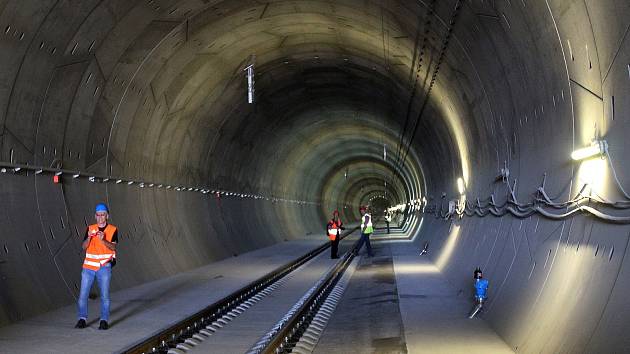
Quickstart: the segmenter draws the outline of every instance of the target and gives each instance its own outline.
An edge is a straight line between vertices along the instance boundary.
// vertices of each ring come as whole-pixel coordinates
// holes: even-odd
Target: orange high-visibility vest
[[[330,240],[333,242],[339,233],[341,222],[339,222],[339,226],[334,220],[331,220],[329,223],[330,227],[328,230],[328,235]]]
[[[86,250],[86,256],[83,264],[83,268],[98,271],[100,267],[111,261],[115,256],[115,251],[109,249],[105,245],[97,236],[89,236],[94,235],[100,230],[97,224],[93,224],[88,227],[88,237],[93,237]],[[117,229],[115,226],[108,224],[104,231],[105,235],[104,239],[111,243],[114,234]]]

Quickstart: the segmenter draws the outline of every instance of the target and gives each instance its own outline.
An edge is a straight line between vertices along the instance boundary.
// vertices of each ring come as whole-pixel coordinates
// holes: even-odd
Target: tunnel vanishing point
[[[623,0],[163,0],[0,0],[0,325],[9,325],[74,303],[80,282],[81,238],[97,202],[108,202],[112,219],[121,231],[119,271],[111,282],[113,290],[125,289],[307,234],[324,241],[321,231],[331,211],[339,208],[343,221],[359,221],[359,206],[369,204],[374,210],[395,209],[403,216],[412,248],[428,242],[431,257],[446,279],[460,289],[468,289],[474,267],[482,267],[492,286],[485,321],[514,351],[530,353],[630,353],[630,259],[626,261],[630,232],[630,149],[630,2]]]

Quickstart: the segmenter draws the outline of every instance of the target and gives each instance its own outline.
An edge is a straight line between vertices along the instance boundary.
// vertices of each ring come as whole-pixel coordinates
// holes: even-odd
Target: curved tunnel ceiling
[[[338,141],[350,137],[368,142],[384,132],[369,132],[357,122],[343,130],[337,126],[345,112],[325,112],[325,106],[342,102],[350,109],[373,112],[368,118],[384,121],[380,125],[390,125],[391,136],[379,138],[391,148],[398,145],[396,132],[400,131],[408,94],[406,84],[413,44],[408,37],[399,45],[375,43],[373,37],[402,31],[394,22],[386,28],[380,16],[391,16],[386,10],[375,6],[372,11],[360,10],[351,5],[305,2],[305,10],[299,10],[300,5],[293,2],[275,2],[266,6],[250,2],[230,2],[228,9],[218,5],[200,10],[186,22],[186,42],[182,43],[183,24],[167,30],[157,25],[148,27],[131,46],[137,52],[140,42],[150,44],[128,83],[121,82],[125,91],[111,87],[102,100],[117,102],[110,105],[115,109],[113,128],[109,141],[107,164],[113,166],[112,174],[118,169],[127,170],[119,160],[129,163],[147,156],[154,159],[149,167],[176,166],[179,174],[223,187],[230,187],[226,180],[252,170],[255,177],[266,179],[278,195],[295,195],[295,191],[279,190],[278,186],[304,185],[300,183],[274,183],[292,177],[294,161],[303,157],[299,152],[319,145],[317,140],[290,149],[295,155],[284,156],[280,165],[267,164],[252,169],[245,160],[241,171],[229,170],[239,166],[229,162],[252,151],[268,150],[267,154],[278,153],[291,135],[326,134],[327,126],[336,131]],[[244,83],[242,70],[251,54],[256,54],[256,106],[244,105]],[[342,143],[338,149],[329,141],[325,141],[325,148],[336,149],[339,154],[369,154],[368,150]],[[113,70],[114,76],[125,77],[129,69],[119,63]],[[316,172],[326,174],[331,167],[322,158]],[[134,99],[127,89],[150,90]],[[430,139],[445,138],[438,127],[426,127],[437,130]],[[321,125],[307,133],[301,132],[317,121]],[[168,174],[157,172],[157,179],[172,179]],[[318,199],[322,192],[316,189],[308,197]],[[152,98],[156,107],[142,109],[141,103],[148,105]],[[308,120],[302,123],[299,112],[306,110],[314,113],[302,113]],[[143,132],[144,136],[129,135],[129,132]],[[165,31],[162,37],[156,37],[156,31]],[[126,52],[122,58],[135,54]]]
[[[74,241],[96,201],[108,200],[114,219],[126,232],[122,246],[135,273],[120,277],[114,288],[124,288],[293,237],[321,233],[323,218],[334,208],[344,209],[344,219],[357,220],[359,204],[415,206],[406,212],[420,223],[419,200],[426,198],[436,214],[461,194],[500,205],[537,204],[541,187],[552,201],[569,199],[587,184],[593,194],[608,200],[623,199],[625,192],[616,186],[627,180],[627,171],[614,172],[611,155],[622,160],[628,130],[622,116],[627,113],[628,65],[627,20],[630,6],[622,1],[434,1],[305,1],[202,0],[0,1],[0,109],[0,161],[4,165],[0,193],[10,196],[0,202],[0,220],[10,236],[4,245],[5,274],[17,274],[33,267],[44,270],[29,283],[7,279],[7,292],[1,292],[0,325],[66,304],[74,297],[76,277],[71,274],[80,245]],[[557,269],[574,272],[559,249],[596,242],[610,252],[610,274],[620,274],[622,241],[614,236],[623,232],[588,218],[554,221],[531,217],[514,221],[475,219],[444,223],[436,217],[409,232],[457,255],[442,271],[458,279],[471,267],[481,264],[503,280],[498,308],[526,320],[516,324],[494,315],[491,321],[509,343],[523,343],[526,352],[546,347],[561,352],[569,347],[528,324],[543,321],[561,287]],[[612,276],[600,288],[612,290],[605,303],[597,303],[595,315],[579,308],[551,334],[583,344],[568,323],[588,318],[591,343],[603,343],[610,334],[603,327],[614,309],[625,308]],[[570,152],[603,136],[609,143],[609,165],[570,163]],[[248,104],[244,68],[255,63],[255,103]],[[49,173],[63,167],[63,183],[55,187],[45,173],[32,173],[41,167]],[[23,299],[39,297],[37,283],[52,289],[33,307]],[[25,261],[33,248],[45,253],[34,265]],[[610,180],[617,183],[596,183],[593,170]],[[168,248],[169,262],[151,256]],[[94,183],[81,178],[92,174],[103,177]],[[462,178],[464,194],[458,191],[457,179]],[[521,294],[518,284],[532,281]],[[531,231],[532,239],[517,236]]]
[[[186,22],[187,40],[184,44],[180,38],[183,25],[171,29],[144,58],[137,69],[144,81],[150,76],[151,98],[164,101],[151,110],[136,109],[141,100],[123,99],[119,107],[130,105],[129,116],[116,116],[110,144],[111,154],[107,162],[116,168],[120,163],[115,156],[125,156],[124,161],[134,160],[134,155],[151,156],[153,151],[165,152],[154,157],[153,166],[177,166],[189,173],[188,177],[221,187],[230,187],[228,180],[245,173],[265,181],[264,185],[278,195],[317,200],[326,193],[321,186],[310,187],[311,183],[327,184],[318,176],[328,174],[333,165],[323,154],[332,150],[343,156],[350,154],[369,156],[374,149],[367,146],[377,139],[392,148],[398,145],[396,132],[400,130],[401,110],[409,99],[405,85],[406,65],[401,55],[396,69],[389,60],[398,55],[389,53],[384,59],[381,52],[403,50],[375,43],[373,37],[391,30],[383,25],[376,6],[373,13],[363,10],[360,15],[352,5],[304,2],[305,10],[299,10],[300,3],[276,2],[264,6],[254,2],[231,2],[228,9],[218,5],[201,9]],[[244,83],[242,70],[253,53],[256,66],[256,105],[244,104]],[[244,156],[254,151],[274,157],[279,165],[264,159],[265,165],[250,166],[249,161],[242,161],[243,168],[231,162],[238,156]],[[150,127],[142,138],[127,136],[129,125]],[[361,125],[367,118],[389,127],[389,137],[381,130]],[[298,166],[298,160],[308,159],[307,152],[319,159],[319,165],[307,164]],[[309,169],[310,181],[295,178],[294,172]],[[298,191],[285,190],[289,186],[311,191],[306,195],[298,195]],[[364,142],[365,147],[343,142],[353,138]],[[292,145],[292,136],[298,137],[302,145]],[[366,111],[368,116],[353,120],[361,111]],[[341,103],[347,106],[341,110],[330,107]],[[415,175],[418,179],[418,162],[414,161]],[[157,178],[168,179],[173,177],[161,174]],[[404,47],[405,58],[409,56],[409,49]],[[140,38],[153,35],[145,31]],[[120,65],[113,72],[124,71]],[[290,153],[282,152],[288,144]],[[321,145],[322,151],[312,151]],[[180,156],[187,156],[184,163]]]

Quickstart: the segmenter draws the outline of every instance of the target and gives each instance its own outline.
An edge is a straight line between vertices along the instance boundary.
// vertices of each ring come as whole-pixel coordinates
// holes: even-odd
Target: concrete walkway
[[[326,237],[312,238],[314,239],[285,242],[210,264],[194,270],[110,294],[112,301],[110,321],[111,327],[108,331],[98,331],[99,299],[89,301],[89,328],[81,330],[73,328],[76,321],[76,306],[72,305],[0,329],[0,353],[110,353],[119,351],[160,330],[190,315],[219,300],[254,280],[299,257],[308,251],[326,242]],[[116,267],[113,276],[117,273],[125,269]],[[330,255],[327,249],[323,254]]]
[[[461,353],[497,354],[513,352],[501,338],[480,318],[470,319],[466,318],[472,307],[472,301],[463,294],[458,295],[458,291],[451,286],[436,267],[426,257],[414,256],[394,256],[394,267],[398,289],[400,311],[402,318],[408,353],[456,354]]]

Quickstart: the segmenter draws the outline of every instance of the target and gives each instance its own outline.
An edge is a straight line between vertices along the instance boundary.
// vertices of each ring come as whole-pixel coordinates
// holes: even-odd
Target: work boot
[[[109,327],[108,322],[104,320],[101,320],[99,326],[98,330],[107,330]]]
[[[75,326],[75,328],[77,328],[82,329],[87,327],[86,320],[84,319],[79,319]]]

